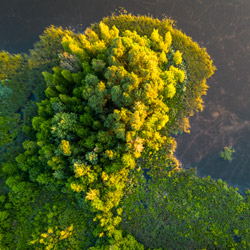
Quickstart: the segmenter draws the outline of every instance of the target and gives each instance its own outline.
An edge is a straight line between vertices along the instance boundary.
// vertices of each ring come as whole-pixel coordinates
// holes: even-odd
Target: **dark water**
[[[205,103],[205,110],[191,118],[191,133],[183,135],[178,138],[178,147],[176,155],[180,159],[184,166],[198,166],[198,175],[209,175],[216,179],[221,178],[230,184],[242,188],[250,188],[250,62],[250,0],[132,0],[42,0],[1,0],[0,17],[0,48],[15,53],[27,51],[38,38],[46,26],[51,24],[85,29],[90,23],[99,21],[121,6],[133,14],[149,14],[159,18],[164,14],[177,21],[177,27],[190,36],[202,46],[206,47],[208,52],[212,57],[217,68],[215,75],[208,82],[210,88],[207,95],[204,99]],[[225,161],[218,156],[219,152],[226,146],[232,146],[236,151],[232,163]]]

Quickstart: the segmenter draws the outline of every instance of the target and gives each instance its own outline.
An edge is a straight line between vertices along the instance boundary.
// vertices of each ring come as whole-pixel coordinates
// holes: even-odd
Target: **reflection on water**
[[[250,187],[250,65],[250,0],[194,0],[190,1],[184,0],[104,0],[56,0],[52,1],[46,0],[11,0],[1,3],[0,16],[0,49],[5,49],[15,53],[28,50],[46,26],[53,24],[58,25],[85,28],[92,22],[100,21],[102,17],[108,15],[120,6],[124,7],[133,14],[151,14],[155,17],[161,18],[164,14],[177,21],[177,26],[201,45],[207,48],[208,52],[214,60],[217,70],[214,76],[209,81],[210,88],[205,98],[205,108],[203,112],[191,118],[191,134],[183,135],[178,138],[177,156],[185,166],[197,166],[199,175],[210,175],[215,178],[220,178],[232,184],[243,188]],[[233,146],[236,150],[233,161],[229,163],[219,158],[218,153],[226,146]]]

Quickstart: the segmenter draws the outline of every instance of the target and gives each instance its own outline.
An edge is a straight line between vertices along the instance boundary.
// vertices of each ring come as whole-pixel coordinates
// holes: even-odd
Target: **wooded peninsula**
[[[204,108],[202,98],[208,90],[207,79],[213,75],[215,67],[207,51],[175,27],[174,21],[167,18],[161,20],[146,16],[134,16],[130,14],[114,14],[94,24],[81,33],[55,26],[48,27],[28,54],[11,54],[6,51],[0,53],[0,249],[93,250],[171,250],[250,249],[250,193],[247,189],[244,196],[221,180],[216,181],[208,177],[198,178],[194,169],[184,170],[174,155],[176,146],[175,135],[190,131],[189,118]]]

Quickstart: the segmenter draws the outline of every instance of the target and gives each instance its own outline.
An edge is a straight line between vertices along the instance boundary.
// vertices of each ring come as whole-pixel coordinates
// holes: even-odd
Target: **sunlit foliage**
[[[208,54],[188,37],[174,28],[171,20],[160,20],[143,16],[121,15],[109,17],[78,34],[52,26],[46,30],[29,55],[11,55],[3,51],[4,60],[14,67],[12,71],[4,70],[1,85],[1,107],[4,111],[0,125],[0,136],[4,138],[2,147],[5,154],[0,175],[5,178],[8,191],[4,193],[2,219],[8,234],[3,234],[1,244],[13,249],[62,249],[144,249],[143,245],[130,235],[124,232],[120,226],[126,206],[121,207],[121,200],[131,192],[142,171],[142,167],[151,169],[151,178],[157,178],[165,173],[169,178],[181,167],[173,155],[176,143],[170,135],[189,130],[188,118],[203,107],[201,96],[207,92],[206,79],[213,74],[214,67]],[[18,112],[21,116],[19,133],[14,128],[6,129],[5,125],[12,123],[7,118]],[[15,141],[24,147],[8,149],[9,145]],[[11,224],[14,225],[15,233],[11,231]]]
[[[110,28],[101,21],[97,33],[90,29],[86,30],[85,34],[75,35],[65,35],[61,41],[68,58],[75,56],[75,62],[70,65],[82,65],[82,70],[70,69],[63,61],[60,67],[53,67],[54,74],[44,73],[47,86],[45,93],[47,98],[39,104],[38,116],[33,119],[33,127],[37,132],[37,138],[40,149],[38,153],[40,160],[49,166],[46,171],[37,177],[38,182],[45,184],[52,183],[62,184],[61,179],[65,179],[65,188],[70,187],[74,192],[86,194],[86,199],[90,201],[93,211],[98,212],[96,217],[100,222],[100,228],[95,231],[99,234],[107,232],[110,236],[115,233],[115,227],[120,223],[121,218],[114,209],[118,207],[127,179],[128,172],[136,167],[136,159],[140,157],[145,147],[148,153],[158,151],[166,139],[167,134],[162,131],[167,125],[171,111],[168,105],[177,92],[176,87],[182,89],[187,82],[186,71],[181,56],[177,57],[175,65],[167,65],[166,60],[159,60],[163,52],[168,58],[175,57],[171,47],[172,35],[161,36],[156,28],[149,37],[138,35],[136,31],[127,30],[120,34],[119,30],[114,26]],[[72,170],[79,164],[88,168],[81,176],[74,177]],[[60,170],[64,177],[52,178],[59,175],[56,170]],[[52,149],[56,151],[56,156],[52,153]],[[53,147],[48,148],[52,143]],[[76,168],[78,173],[80,168]]]

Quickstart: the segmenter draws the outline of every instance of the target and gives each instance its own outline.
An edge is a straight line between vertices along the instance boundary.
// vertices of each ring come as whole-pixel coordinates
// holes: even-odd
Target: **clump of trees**
[[[106,17],[99,24],[94,24],[81,34],[55,27],[48,28],[28,55],[13,55],[3,52],[3,60],[8,61],[10,69],[2,68],[1,96],[1,107],[6,113],[1,113],[0,128],[2,158],[1,177],[7,185],[3,184],[0,217],[3,222],[0,240],[1,248],[17,249],[72,249],[144,249],[143,243],[147,247],[162,247],[162,243],[152,244],[144,241],[127,226],[128,215],[133,206],[128,206],[133,200],[138,189],[141,191],[138,202],[144,202],[140,195],[148,195],[143,184],[152,179],[160,183],[175,186],[162,180],[163,176],[168,179],[180,170],[180,165],[173,155],[176,145],[172,134],[189,130],[188,118],[196,111],[202,110],[202,97],[207,91],[206,79],[212,75],[215,69],[208,54],[188,37],[174,28],[172,20],[165,19],[161,21],[150,17],[126,15]],[[18,125],[7,127],[13,123],[11,119],[13,115],[19,116]],[[146,178],[142,178],[142,174],[147,168],[151,174],[145,174]],[[175,230],[176,238],[182,233]],[[181,193],[171,194],[176,196],[181,197]],[[16,103],[11,104],[13,99],[18,99]]]
[[[18,152],[22,152],[22,142],[34,134],[31,128],[31,120],[37,113],[37,107],[36,103],[44,99],[45,82],[41,72],[46,71],[51,71],[53,66],[59,65],[58,53],[63,53],[63,48],[61,44],[62,37],[70,31],[52,26],[47,28],[41,36],[39,41],[35,43],[34,47],[29,54],[22,54],[12,55],[5,51],[0,52],[0,136],[1,140],[0,145],[0,162],[10,161],[14,162]]]
[[[166,139],[167,133],[161,130],[167,126],[172,108],[167,105],[175,95],[177,86],[180,92],[185,86],[186,82],[185,66],[182,62],[181,53],[170,48],[173,40],[169,31],[162,37],[155,28],[149,37],[138,35],[136,31],[127,30],[120,34],[119,30],[114,25],[111,29],[104,23],[100,21],[98,33],[90,29],[83,34],[75,35],[69,34],[62,38],[62,43],[65,52],[61,57],[61,66],[53,68],[54,74],[43,72],[47,85],[45,92],[47,98],[39,104],[38,115],[32,119],[33,128],[37,131],[37,164],[45,164],[36,178],[39,183],[59,186],[66,192],[74,191],[85,196],[97,214],[96,219],[100,220],[100,229],[95,231],[101,236],[106,231],[110,237],[115,231],[116,226],[120,223],[122,210],[118,205],[123,195],[123,190],[126,184],[129,171],[136,167],[136,159],[140,157],[145,147],[148,153],[158,151]],[[26,151],[22,156],[27,163]],[[170,65],[167,61],[172,59],[175,63]],[[68,68],[69,60],[72,68]]]
[[[235,188],[229,187],[226,183],[221,180],[216,181],[208,177],[198,178],[194,169],[190,170],[176,172],[170,176],[164,175],[157,178],[152,178],[151,181],[143,181],[144,176],[140,176],[141,180],[139,185],[135,185],[131,192],[123,199],[122,206],[124,210],[122,224],[122,228],[128,231],[140,242],[147,248],[161,247],[163,249],[189,250],[190,249],[249,249],[250,245],[250,235],[249,231],[250,223],[250,218],[249,207],[250,209],[249,191],[244,198],[239,194]]]

